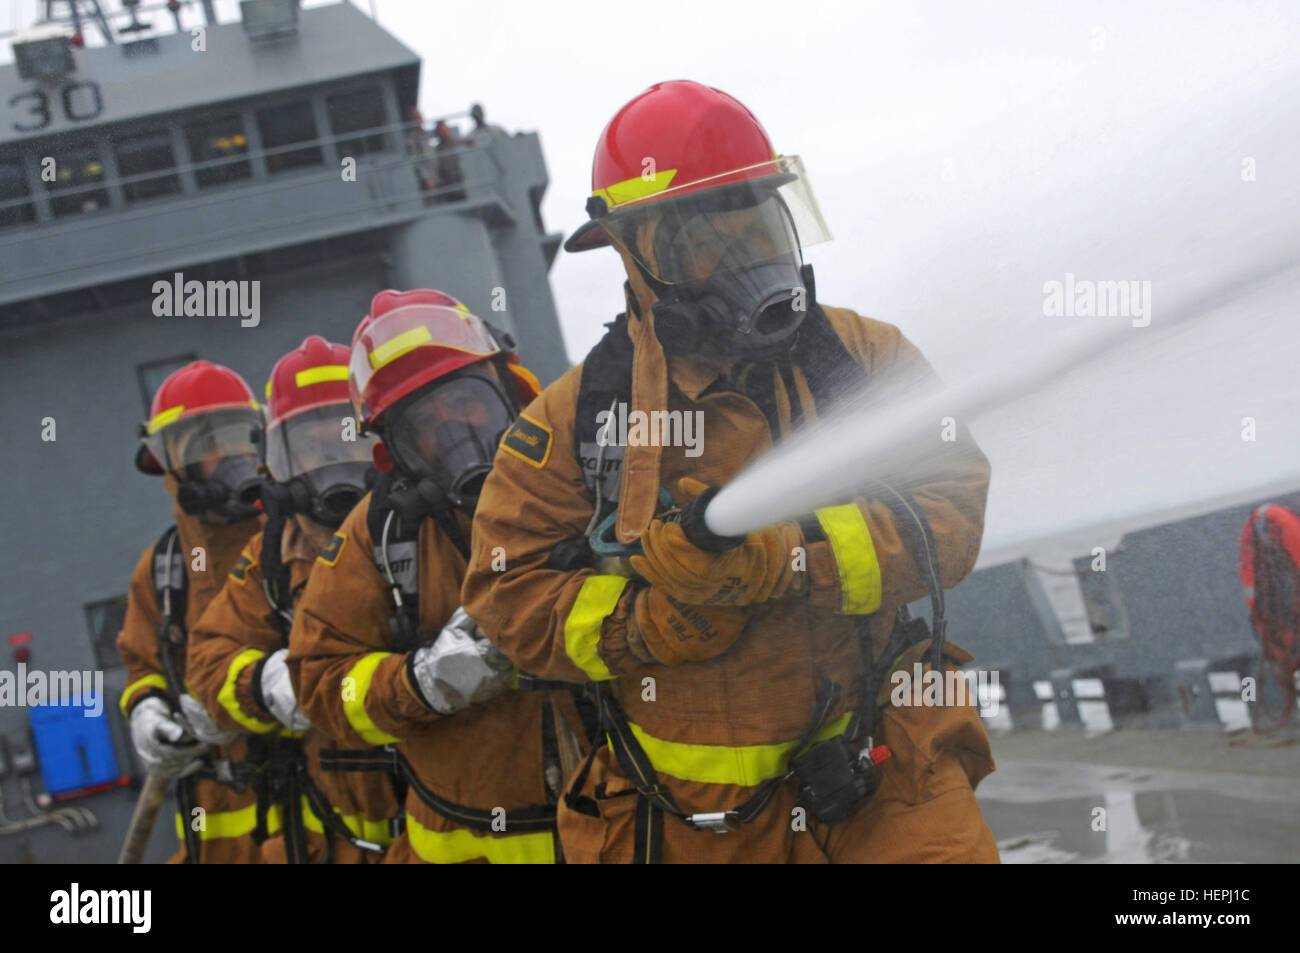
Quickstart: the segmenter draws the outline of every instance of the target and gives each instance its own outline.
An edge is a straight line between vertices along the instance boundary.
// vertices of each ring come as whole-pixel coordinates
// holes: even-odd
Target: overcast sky
[[[1151,281],[1152,320],[1120,355],[973,426],[993,465],[986,548],[1294,479],[1300,489],[1300,279],[1300,3],[1092,2],[1074,4],[749,2],[743,4],[564,2],[459,3],[375,0],[379,22],[424,57],[420,106],[426,118],[483,103],[491,122],[540,133],[552,181],[543,209],[548,228],[568,232],[582,221],[595,139],[619,105],[656,80],[689,77],[725,89],[746,103],[764,124],[779,152],[802,155],[835,240],[808,250],[822,301],[899,325],[951,383],[1069,330],[1070,322],[1126,319],[1045,317],[1043,283],[1066,278]],[[621,267],[612,251],[559,256],[551,278],[571,359],[580,359],[621,305]],[[33,20],[36,0],[0,0],[4,28]],[[1171,330],[1212,293],[1221,304],[1189,330]],[[1243,417],[1256,419],[1257,440],[1241,440]],[[236,16],[236,3],[219,0],[223,20]],[[1252,159],[1255,181],[1242,181]]]

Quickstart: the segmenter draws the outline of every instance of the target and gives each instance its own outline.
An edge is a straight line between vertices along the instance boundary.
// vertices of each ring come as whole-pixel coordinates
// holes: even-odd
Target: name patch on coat
[[[245,584],[247,571],[255,562],[248,553],[242,552],[234,566],[231,570],[229,576],[241,585]]]
[[[318,556],[318,561],[330,566],[335,565],[342,551],[347,538],[345,534],[340,533],[334,535],[329,542],[322,550]]]
[[[548,460],[553,440],[553,433],[542,425],[524,416],[520,416],[508,430],[502,442],[503,449],[537,468],[543,467]]]

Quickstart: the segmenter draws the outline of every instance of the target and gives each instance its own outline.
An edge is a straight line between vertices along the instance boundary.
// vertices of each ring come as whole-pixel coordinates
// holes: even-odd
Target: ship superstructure
[[[549,180],[538,137],[493,126],[480,107],[425,122],[416,109],[422,62],[414,52],[349,3],[300,10],[294,0],[248,0],[237,22],[217,23],[194,4],[176,5],[177,33],[125,29],[146,10],[116,10],[101,19],[98,4],[70,4],[80,17],[14,36],[15,63],[0,65],[0,388],[4,447],[0,475],[7,492],[0,633],[30,633],[13,644],[31,672],[102,671],[114,750],[105,769],[101,739],[80,741],[87,780],[135,774],[116,702],[124,678],[114,645],[131,568],[171,519],[162,485],[139,475],[132,464],[137,429],[153,390],[170,371],[198,357],[232,366],[259,389],[275,360],[314,332],[346,343],[374,293],[386,287],[444,288],[513,336],[529,367],[546,383],[569,366],[547,275],[561,239],[543,227],[539,207]],[[99,831],[70,837],[54,823],[0,840],[0,861],[112,860],[129,816],[132,792],[124,790],[83,800],[98,815]],[[27,707],[0,706],[0,735],[20,763],[31,738]],[[155,834],[151,859],[171,852],[170,834]],[[20,789],[13,772],[1,780],[12,804]],[[112,40],[92,48],[78,43],[80,32]]]

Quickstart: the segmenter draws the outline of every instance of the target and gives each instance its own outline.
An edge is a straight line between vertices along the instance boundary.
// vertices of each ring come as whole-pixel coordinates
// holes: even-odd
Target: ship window
[[[122,138],[116,142],[116,153],[119,173],[124,180],[123,187],[126,200],[132,202],[178,193],[181,189],[179,178],[175,173],[176,164],[169,131],[164,128]],[[165,173],[157,176],[148,173]]]
[[[145,416],[148,417],[153,396],[157,389],[170,374],[196,360],[196,354],[189,353],[141,363],[136,366],[137,377],[145,409]]]
[[[321,164],[323,160],[321,150],[317,141],[317,130],[311,103],[305,101],[261,110],[257,114],[258,127],[266,154],[267,169],[272,174],[310,165]],[[293,149],[287,147],[304,142],[311,144],[305,147]]]
[[[97,668],[103,670],[121,667],[123,662],[116,646],[116,640],[125,623],[127,600],[125,594],[88,603],[83,606],[89,630]]]
[[[191,123],[186,126],[185,133],[192,160],[195,164],[196,181],[201,188],[249,178],[252,170],[247,159],[248,143],[241,118],[237,115],[228,115],[217,118]]]
[[[53,152],[54,180],[46,184],[51,196],[51,208],[55,217],[87,213],[108,208],[109,202],[107,191],[102,186],[104,179],[104,168],[97,149],[92,146],[75,146]]]
[[[29,223],[35,220],[34,206],[30,200],[31,192],[22,158],[0,158],[0,227]]]
[[[386,148],[385,136],[380,131],[354,137],[349,134],[376,129],[385,125],[385,115],[382,95],[378,87],[354,92],[334,95],[327,98],[328,113],[333,134],[338,137],[337,145],[339,157],[356,156],[382,151]]]

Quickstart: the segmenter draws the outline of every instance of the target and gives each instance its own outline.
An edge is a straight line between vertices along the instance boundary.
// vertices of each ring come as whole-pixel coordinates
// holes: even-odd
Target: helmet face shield
[[[266,432],[266,466],[273,479],[282,484],[296,479],[304,483],[310,495],[310,515],[323,524],[336,528],[366,493],[366,476],[371,466],[371,450],[375,440],[373,434],[357,435],[354,429],[344,430],[350,420],[350,405],[343,403],[330,403],[310,408],[271,425]]]
[[[144,439],[145,446],[178,481],[176,501],[187,514],[210,514],[231,524],[250,519],[259,514],[256,505],[263,479],[257,471],[259,455],[253,436],[262,422],[261,411],[244,405],[203,411],[168,421],[154,421],[147,430]]]
[[[311,473],[321,468],[343,464],[370,465],[373,435],[356,435],[355,428],[344,430],[352,423],[349,404],[332,403],[311,408],[270,426],[266,434],[266,465],[273,478],[280,482]]]
[[[261,424],[261,412],[248,406],[208,411],[164,425],[145,436],[144,443],[157,459],[180,480],[212,479],[222,461],[228,458],[248,458],[256,467],[258,452],[253,442],[253,433]]]
[[[718,273],[741,272],[763,265],[788,265],[797,270],[802,262],[802,249],[831,238],[798,157],[784,157],[702,181],[680,184],[616,206],[599,220],[609,236],[654,278],[667,285],[696,283]]]
[[[516,415],[499,382],[487,373],[474,369],[468,369],[442,379],[434,386],[398,403],[390,410],[385,431],[385,442],[395,462],[405,475],[414,479],[431,478],[458,507],[473,503],[492,464],[498,445]]]

